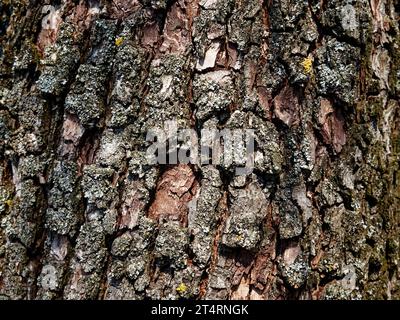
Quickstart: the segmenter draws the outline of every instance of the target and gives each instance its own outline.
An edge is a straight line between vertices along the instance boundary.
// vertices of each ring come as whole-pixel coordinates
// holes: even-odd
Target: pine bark
[[[64,0],[54,1],[0,0],[0,298],[17,299],[400,299],[400,175],[399,171],[400,141],[400,62],[399,3],[394,0],[118,0]],[[232,167],[208,165],[150,165],[146,163],[146,131],[176,118],[181,128],[255,129],[257,153],[263,156],[252,173],[244,177],[236,176]]]

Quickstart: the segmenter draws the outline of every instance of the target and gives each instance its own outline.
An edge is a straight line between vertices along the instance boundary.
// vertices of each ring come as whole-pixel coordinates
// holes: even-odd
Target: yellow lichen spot
[[[4,203],[9,207],[11,207],[13,204],[13,200],[9,199],[10,200],[6,200]]]
[[[183,283],[181,283],[176,289],[176,291],[180,294],[182,294],[186,292],[187,290],[187,286]]]
[[[123,43],[124,39],[123,37],[118,37],[117,39],[116,37],[115,44],[117,46],[119,46]]]
[[[306,73],[309,74],[312,72],[313,60],[312,58],[308,57],[303,60],[302,65]]]

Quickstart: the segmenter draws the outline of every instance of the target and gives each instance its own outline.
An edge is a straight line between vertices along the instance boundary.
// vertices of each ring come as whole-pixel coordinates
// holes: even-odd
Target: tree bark
[[[0,219],[0,297],[14,299],[400,299],[400,177],[399,170],[400,142],[400,63],[399,2],[392,0],[113,0],[64,0],[52,1],[2,0],[0,6]],[[257,153],[264,160],[256,161],[253,173],[236,177],[231,167],[208,165],[149,165],[145,160],[148,130],[176,118],[181,128],[255,129]]]

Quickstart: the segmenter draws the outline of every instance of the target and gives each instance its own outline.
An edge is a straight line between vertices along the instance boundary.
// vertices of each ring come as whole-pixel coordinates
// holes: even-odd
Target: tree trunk
[[[0,6],[0,219],[0,297],[15,299],[332,299],[400,299],[400,178],[399,169],[400,143],[400,60],[399,3],[394,0],[149,0],[64,0],[52,1],[2,0]],[[203,128],[255,129],[256,164],[248,176],[237,176],[231,165],[153,164],[146,163],[147,131],[176,118],[180,128],[194,128],[199,134]]]

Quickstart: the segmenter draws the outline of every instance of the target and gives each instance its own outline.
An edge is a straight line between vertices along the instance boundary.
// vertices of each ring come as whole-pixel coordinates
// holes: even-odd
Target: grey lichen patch
[[[313,71],[312,65],[312,61],[309,62],[306,68],[304,63],[305,59],[312,59],[307,55],[310,47],[310,43],[302,39],[300,32],[294,32],[282,32],[273,33],[269,41],[275,45],[271,49],[269,60],[276,60],[282,64],[288,74],[290,83],[303,86],[307,83]],[[275,72],[271,74],[276,77]]]
[[[343,271],[344,275],[345,275],[341,281],[343,288],[349,291],[350,292],[356,289],[357,289],[357,275],[356,268],[352,265],[347,265],[343,267]]]
[[[76,257],[82,268],[85,273],[90,273],[94,271],[100,271],[102,267],[106,255],[105,236],[104,231],[99,221],[93,220],[82,225],[77,241],[76,250]]]
[[[111,110],[111,118],[107,120],[107,124],[112,127],[120,127],[128,124],[138,116],[140,106],[139,103],[139,99],[135,99],[138,94],[142,84],[142,67],[145,62],[145,55],[135,46],[130,42],[126,43],[124,42],[118,49],[113,67],[114,71],[113,70],[114,83],[110,98]]]
[[[10,214],[5,216],[1,221],[1,226],[3,231],[9,239],[17,239],[26,246],[29,247],[33,244],[38,234],[38,230],[36,230],[37,224],[42,217],[43,211],[39,209],[39,205],[37,199],[40,199],[42,196],[40,188],[31,180],[27,180],[20,182],[18,191],[15,197],[11,202],[7,202],[10,209]]]
[[[11,119],[10,115],[7,111],[3,110],[0,110],[0,151],[3,155],[4,153],[5,147],[8,145],[10,137],[12,133]]]
[[[115,233],[117,231],[118,227],[118,212],[116,208],[111,208],[113,209],[107,209],[104,213],[104,215],[102,221],[103,226],[104,230],[107,235],[111,235]]]
[[[149,285],[151,280],[149,274],[145,272],[146,273],[141,274],[137,280],[135,282],[134,286],[136,291],[139,292],[144,292]]]
[[[187,255],[186,251],[188,246],[189,241],[187,229],[181,227],[177,224],[173,222],[167,222],[160,225],[159,233],[156,239],[154,252],[157,259],[160,264],[168,263],[172,268],[180,269],[185,267],[187,262]]]
[[[184,126],[188,125],[188,120],[190,113],[190,108],[186,98],[187,90],[187,86],[189,82],[188,63],[182,56],[173,54],[166,54],[160,58],[152,61],[149,75],[147,79],[148,91],[145,102],[148,107],[145,127],[159,127],[162,121],[177,119],[179,125]]]
[[[200,75],[196,75],[193,84],[193,97],[197,109],[196,116],[200,121],[204,121],[214,114],[222,113],[229,113],[229,106],[233,103],[235,94],[234,93],[234,89],[231,72],[224,70],[219,70]]]
[[[357,225],[351,227],[349,224],[357,220],[349,217],[355,213],[345,211],[344,205],[342,205],[325,210],[324,221],[325,224],[325,236],[321,245],[325,247],[324,252],[317,265],[319,272],[324,274],[342,277],[344,276],[344,270],[345,258],[343,249],[346,245],[345,243],[346,233],[355,231],[360,232]],[[362,242],[358,243],[358,239],[354,241],[354,252],[358,253],[363,246]],[[347,260],[351,257],[348,253]]]
[[[116,30],[115,22],[111,21],[99,20],[94,23],[92,28],[91,39],[91,50],[88,58],[85,64],[80,65],[74,82],[68,95],[65,101],[65,109],[69,112],[77,115],[82,125],[92,127],[97,125],[104,112],[104,102],[106,90],[106,85],[107,75],[110,71],[110,63],[115,51],[115,46],[114,42]]]
[[[138,283],[134,283],[139,287],[147,286],[148,275],[142,271],[150,261],[150,246],[154,244],[155,238],[157,234],[157,225],[153,220],[143,216],[139,220],[139,228],[136,230],[131,232],[131,244],[129,254],[126,260],[126,274],[132,281],[137,279]],[[138,291],[143,291],[144,287],[143,288]]]
[[[44,68],[37,82],[37,85],[40,91],[47,94],[60,95],[66,88],[67,83],[71,80],[71,78],[80,58],[80,53],[78,47],[73,40],[73,36],[74,28],[72,24],[66,23],[61,23],[57,41],[54,45],[47,48],[45,52],[45,57],[42,63]]]
[[[173,280],[173,273],[171,272],[160,272],[157,277],[156,279],[152,280],[149,286],[146,290],[146,296],[150,297],[152,299],[160,299],[165,296],[163,291],[165,290],[169,291],[168,286],[167,284],[171,284]]]
[[[111,202],[115,199],[116,193],[116,189],[112,186],[112,182],[115,171],[110,168],[103,168],[96,165],[89,165],[84,168],[84,172],[83,177],[81,184],[83,190],[84,196],[87,200],[89,205],[96,207],[100,209],[108,209]]]
[[[11,299],[22,299],[26,297],[27,292],[27,288],[26,286],[29,275],[29,271],[26,266],[28,261],[27,252],[26,248],[20,243],[7,243],[5,250],[5,261],[9,261],[4,267],[2,271],[2,276],[3,282],[2,286],[0,290],[0,294],[6,295]]]
[[[132,237],[129,232],[125,232],[124,234],[118,237],[114,240],[112,245],[111,250],[112,255],[120,257],[124,257],[129,253],[132,240]]]
[[[116,133],[111,130],[106,130],[103,134],[100,143],[100,148],[97,154],[97,162],[102,165],[105,166],[113,167],[117,170],[123,166],[122,162],[126,156],[126,152],[125,150],[126,144],[125,137],[121,134]]]
[[[345,231],[345,238],[346,244],[350,247],[352,251],[356,253],[361,251],[365,244],[367,237],[367,232],[368,224],[364,220],[362,214],[359,209],[358,210],[352,211],[346,210],[343,215],[343,219],[342,223]],[[379,227],[379,223],[375,222],[376,221],[371,222],[371,228],[374,228],[376,225],[376,229],[380,229]]]
[[[71,161],[67,161],[63,162],[58,160],[54,168],[50,179],[54,186],[64,192],[73,192],[76,187],[76,183],[78,178],[77,175],[78,168],[77,164]]]
[[[230,282],[232,275],[232,271],[223,267],[224,266],[217,266],[213,272],[211,273],[209,281],[209,293],[207,294],[211,295],[215,294],[212,289],[220,290],[224,291],[230,288]],[[212,297],[208,297],[206,298],[210,298]]]
[[[125,233],[114,240],[111,249],[111,254],[117,259],[123,259],[121,260],[114,260],[113,265],[118,265],[118,274],[113,274],[115,275],[109,279],[119,279],[125,276],[130,280],[135,282],[135,289],[142,292],[148,284],[148,276],[145,270],[150,261],[151,258],[149,250],[149,246],[154,243],[155,231],[156,226],[153,220],[141,216],[140,221],[139,228],[134,231]]]
[[[123,260],[117,259],[113,259],[111,263],[110,270],[107,275],[109,282],[115,282],[122,279],[125,275],[125,261]]]
[[[298,183],[302,180],[299,176],[300,172],[304,171],[311,172],[314,167],[315,163],[315,148],[316,142],[312,132],[298,127],[294,127],[285,137],[285,142],[292,155],[288,160],[292,167],[288,176],[288,180],[289,184]],[[307,116],[303,121],[308,121],[309,119]]]
[[[166,298],[169,299],[181,299],[179,298],[187,299],[196,297],[200,293],[201,270],[197,267],[193,265],[189,265],[183,270],[175,271],[174,275],[173,282],[166,287]]]
[[[247,46],[250,41],[253,43],[260,44],[263,36],[264,36],[264,32],[260,15],[261,9],[261,4],[257,1],[247,1],[241,5],[244,7],[236,8],[233,12],[230,18],[228,31],[229,35],[229,40],[237,44],[239,50],[244,50]]]
[[[146,205],[150,200],[150,192],[146,187],[144,182],[139,180],[133,179],[129,176],[123,183],[122,187],[124,190],[122,196],[122,204],[120,208],[120,212],[119,227],[121,229],[125,228],[132,229],[138,225],[140,218],[146,215]]]
[[[206,52],[210,47],[214,40],[223,40],[226,33],[226,29],[225,24],[234,7],[234,1],[230,0],[207,0],[198,2],[201,9],[199,15],[194,18],[193,29],[193,38],[194,48],[197,58],[201,60],[205,58]]]
[[[289,263],[282,262],[280,266],[282,274],[285,280],[289,285],[291,287],[295,289],[299,289],[300,287],[304,285],[308,277],[310,270],[309,266],[307,264],[307,258],[302,255],[298,255],[294,262],[287,264]]]
[[[138,279],[141,274],[145,271],[146,264],[146,260],[141,256],[140,256],[129,259],[127,262],[126,271],[127,276],[130,280],[134,280]]]
[[[304,18],[301,22],[301,28],[302,30],[300,34],[301,39],[307,42],[312,43],[317,40],[319,35],[317,26],[312,17],[311,13],[306,15],[305,20]]]
[[[355,61],[359,61],[360,50],[344,42],[340,42],[334,38],[326,37],[321,47],[317,49],[316,53],[315,62],[316,78],[319,93],[325,95],[333,95],[342,101],[349,104],[353,103],[356,96],[356,89],[355,85],[358,75],[358,67]]]
[[[37,153],[41,151],[45,146],[45,142],[44,137],[36,132],[28,132],[21,130],[16,132],[16,136],[12,140],[10,144],[17,155],[25,155],[29,153]]]
[[[189,206],[188,227],[195,239],[190,244],[192,250],[195,255],[195,260],[200,266],[204,267],[210,259],[211,253],[212,241],[214,237],[217,222],[219,218],[219,215],[217,210],[218,204],[222,196],[221,188],[222,184],[219,171],[212,166],[202,167],[203,177],[201,187],[198,196],[193,199],[191,205]]]
[[[60,288],[60,286],[62,279],[60,276],[60,270],[53,266],[53,265],[48,264],[44,266],[43,267],[41,273],[38,279],[38,282],[43,289],[47,291],[54,291]]]
[[[207,299],[289,299],[354,299],[363,298],[396,299],[400,297],[398,208],[399,204],[398,136],[399,48],[398,8],[393,1],[245,0],[156,0],[70,1],[57,5],[48,27],[39,25],[43,3],[5,0],[0,5],[0,233],[0,298],[21,299]],[[184,169],[148,165],[145,156],[147,130],[177,117],[181,128],[255,129],[255,169],[248,176],[233,176],[234,164],[190,166],[190,180],[180,181]],[[174,171],[168,180],[173,198],[184,188],[187,195],[180,215],[159,191],[167,171]],[[151,220],[151,203],[158,200],[157,219]],[[34,41],[44,55],[39,62]],[[169,220],[173,216],[183,218],[175,224]],[[186,190],[186,181],[197,185]]]
[[[279,141],[279,136],[275,126],[271,122],[265,121],[258,117],[250,113],[249,122],[248,121],[249,127],[254,128],[255,132],[255,140],[258,146],[259,150],[256,151],[255,156],[255,169],[268,174],[275,175],[280,173],[282,169],[283,161],[283,156],[281,152]]]
[[[343,254],[340,252],[335,248],[334,248],[325,253],[324,254],[318,265],[318,271],[323,274],[327,275],[336,276],[343,276],[342,268],[343,266]]]
[[[15,58],[12,68],[14,72],[19,71],[24,71],[28,70],[28,68],[32,66],[37,62],[38,62],[39,54],[36,47],[28,40],[22,46],[21,50],[17,56]]]
[[[117,25],[116,21],[103,19],[99,19],[94,22],[92,27],[91,34],[91,50],[87,61],[88,63],[101,68],[105,71],[109,70],[109,64],[114,56],[115,50],[115,42],[117,29]]]
[[[65,101],[65,107],[68,112],[77,115],[82,125],[91,127],[92,126],[96,126],[104,112],[104,105],[105,81],[106,79],[102,68],[88,64],[84,64],[79,67],[77,75],[73,86]]]
[[[288,239],[296,237],[301,235],[303,231],[303,221],[302,216],[299,210],[296,205],[293,201],[291,197],[291,191],[288,189],[284,189],[279,191],[277,195],[277,204],[279,205],[274,204],[274,208],[279,211],[280,222],[279,225],[279,232],[281,239]]]
[[[317,190],[320,194],[317,199],[318,199],[319,205],[321,207],[325,206],[330,207],[343,202],[343,200],[339,193],[337,191],[337,187],[333,182],[326,179],[324,179],[320,184],[317,189]]]
[[[79,185],[78,187],[77,184],[78,179],[77,174],[78,168],[75,162],[57,162],[53,170],[50,180],[52,184],[52,187],[49,192],[48,204],[49,206],[46,213],[46,226],[51,230],[63,235],[75,233],[82,214],[80,211],[80,200],[81,198]]]
[[[44,170],[46,166],[46,159],[42,159],[45,157],[38,157],[33,155],[29,155],[20,159],[18,168],[19,170],[19,174],[24,178],[32,178],[37,177],[42,180],[43,183],[44,181]]]
[[[12,206],[13,202],[11,198],[11,195],[9,191],[4,187],[0,185],[0,216],[4,213],[6,212],[7,208]]]
[[[18,208],[19,214],[24,218],[31,221],[35,221],[35,218],[38,218],[40,211],[36,210],[38,205],[36,198],[40,198],[40,189],[33,180],[29,179],[21,182],[20,188],[17,193],[17,198],[19,198],[18,204]]]
[[[270,5],[270,13],[271,29],[274,31],[284,31],[291,30],[295,29],[296,25],[299,21],[301,17],[307,10],[308,5],[307,1],[297,1],[294,3],[290,1],[285,1],[273,0]]]
[[[344,218],[343,220],[343,215],[345,212],[344,204],[339,206],[330,208],[326,210],[323,221],[324,221],[335,234],[340,234],[340,230],[342,226],[342,222],[345,222]]]
[[[84,272],[81,267],[78,263],[73,263],[71,267],[73,270],[73,274],[69,285],[64,292],[63,298],[69,300],[80,300],[89,299],[93,300],[98,298],[99,288],[100,287],[101,275],[99,272],[87,273]]]
[[[325,286],[322,298],[328,300],[359,300],[363,299],[362,295],[358,292],[357,293],[357,288],[354,283],[355,279],[355,273],[350,269],[346,276],[341,280],[334,280]]]
[[[142,0],[140,1],[144,6],[148,6],[156,10],[161,10],[166,9],[167,5],[167,1],[165,0]]]
[[[11,113],[14,109],[16,104],[23,95],[24,89],[27,84],[27,80],[25,79],[21,79],[23,80],[13,83],[14,84],[8,83],[4,83],[4,84],[0,89],[0,103],[2,106],[6,106]]]
[[[17,208],[14,208],[13,212],[9,215],[2,218],[0,225],[4,233],[9,239],[18,240],[25,246],[29,247],[33,245],[37,235],[36,224],[26,220],[27,219],[17,214]]]
[[[45,100],[33,94],[32,95],[28,95],[21,98],[10,108],[12,113],[16,116],[18,116],[19,124],[19,128],[13,132],[10,141],[10,145],[18,155],[25,155],[31,153],[37,153],[41,151],[45,148],[46,135],[48,127],[47,118],[48,113],[47,104]]]
[[[231,189],[230,192],[231,198],[230,215],[226,223],[225,229],[222,236],[222,244],[232,248],[243,248],[249,250],[255,250],[262,236],[262,224],[266,214],[268,202],[260,186],[256,182],[252,182],[245,189]]]
[[[145,217],[140,217],[139,224],[139,232],[138,234],[139,238],[134,240],[135,245],[134,245],[132,250],[136,250],[136,253],[139,254],[141,253],[143,249],[147,248],[152,242],[156,233],[156,229],[157,225],[156,224],[152,219]],[[140,239],[140,241],[137,240]]]
[[[293,199],[300,208],[302,212],[303,222],[304,225],[307,225],[307,223],[312,216],[312,204],[311,200],[308,196],[307,194],[307,190],[305,185],[304,182],[303,182],[293,188],[292,193],[292,197]]]
[[[334,35],[338,37],[342,37],[345,36],[354,41],[359,42],[365,41],[365,33],[367,33],[370,28],[371,12],[369,9],[369,2],[365,0],[353,1],[341,0],[328,3],[326,9],[322,12],[321,19],[321,23],[324,27],[329,28]]]
[[[107,122],[107,126],[114,128],[120,128],[133,121],[137,116],[140,108],[140,104],[138,100],[134,99],[129,105],[125,105],[118,101],[113,101],[111,107],[111,117]],[[117,85],[122,86],[122,84],[120,85],[117,81]]]
[[[268,56],[268,62],[263,66],[260,72],[260,76],[258,80],[258,85],[264,89],[270,97],[274,94],[281,88],[284,83],[285,79],[287,76],[287,72],[284,66],[281,62],[277,60],[276,55],[272,55]]]
[[[129,171],[134,177],[143,178],[148,175],[152,173],[151,172],[153,168],[149,165],[147,164],[146,159],[146,152],[142,151],[135,150],[130,152],[129,170]]]
[[[133,286],[127,279],[123,279],[120,281],[113,281],[107,288],[104,298],[106,300],[136,300],[139,298],[135,293],[135,291]]]

